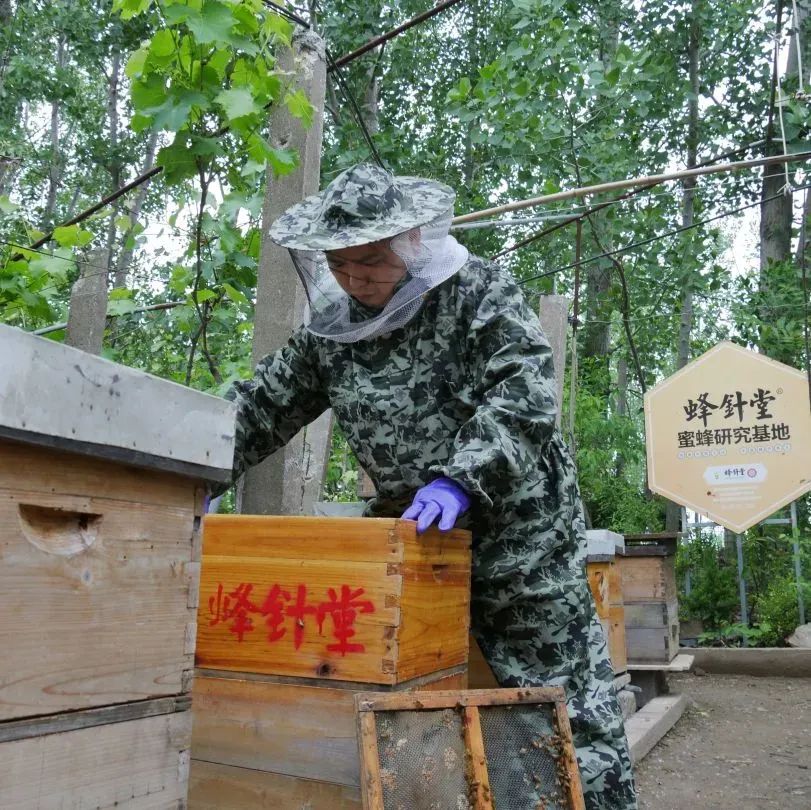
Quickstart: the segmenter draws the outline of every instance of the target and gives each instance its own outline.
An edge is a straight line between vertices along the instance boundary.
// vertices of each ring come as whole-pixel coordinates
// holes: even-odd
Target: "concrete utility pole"
[[[98,270],[108,265],[108,251],[102,249],[89,252],[87,264],[81,264],[81,275],[72,285],[65,343],[69,345],[95,355],[101,354],[106,323],[108,293],[107,288],[107,273]]]
[[[564,296],[556,295],[542,295],[540,299],[539,314],[540,322],[552,348],[555,374],[557,406],[556,426],[560,426],[562,412],[568,326],[568,312],[570,300]]]
[[[276,179],[269,170],[263,212],[262,232],[263,238],[259,264],[252,358],[254,364],[286,343],[293,329],[302,322],[306,299],[287,250],[275,245],[267,235],[271,223],[290,206],[319,190],[324,102],[326,79],[325,44],[314,32],[300,30],[294,35],[292,47],[279,58],[279,70],[294,77],[295,84],[305,92],[315,109],[312,127],[305,129],[300,120],[292,117],[283,104],[275,106],[270,117],[271,139],[275,147],[295,149],[300,157],[300,167],[289,175]],[[247,473],[241,503],[241,512],[255,514],[312,514],[312,508],[322,489],[331,440],[331,411],[328,411],[294,438],[287,446]]]

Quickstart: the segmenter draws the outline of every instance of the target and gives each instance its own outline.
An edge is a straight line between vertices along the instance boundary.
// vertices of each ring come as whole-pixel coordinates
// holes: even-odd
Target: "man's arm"
[[[317,350],[312,336],[303,329],[298,329],[285,346],[259,362],[252,379],[235,383],[225,397],[237,404],[236,439],[233,473],[233,481],[244,473],[246,469],[259,463],[291,440],[300,429],[314,420],[329,407],[329,400],[319,370]]]
[[[495,271],[479,296],[475,313],[466,337],[471,372],[475,379],[474,395],[479,404],[473,415],[458,431],[454,444],[455,452],[447,465],[435,467],[434,471],[455,481],[487,508],[491,506],[494,494],[503,489],[509,479],[524,479],[538,474],[538,454],[554,433],[557,408],[551,348],[534,313],[530,310],[515,282],[504,273]]]

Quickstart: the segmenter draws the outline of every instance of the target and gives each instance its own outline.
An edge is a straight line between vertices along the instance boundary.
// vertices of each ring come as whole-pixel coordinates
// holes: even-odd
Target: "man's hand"
[[[417,533],[422,534],[439,518],[438,527],[441,531],[448,531],[453,528],[458,517],[470,508],[470,497],[462,487],[451,479],[442,477],[436,480],[418,490],[411,506],[402,514],[402,519],[417,520]]]

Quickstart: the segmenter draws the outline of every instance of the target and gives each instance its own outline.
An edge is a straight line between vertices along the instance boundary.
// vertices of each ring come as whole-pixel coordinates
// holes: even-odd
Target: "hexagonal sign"
[[[729,342],[722,342],[646,393],[644,402],[646,429],[649,488],[673,501],[705,515],[734,532],[743,532],[811,489],[811,417],[808,381],[804,373]]]

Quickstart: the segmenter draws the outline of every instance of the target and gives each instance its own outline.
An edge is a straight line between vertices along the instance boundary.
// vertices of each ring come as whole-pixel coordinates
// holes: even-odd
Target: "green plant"
[[[792,577],[784,577],[771,583],[765,595],[761,600],[757,610],[756,617],[761,627],[768,627],[769,635],[767,646],[781,646],[785,645],[786,638],[790,635],[799,623],[798,591],[797,584]],[[807,582],[802,584],[806,605],[811,599],[811,585]]]
[[[713,534],[699,533],[694,539],[680,546],[677,558],[677,572],[682,588],[680,600],[683,617],[700,619],[711,632],[730,625],[738,610],[738,594],[735,570],[725,563],[717,540]],[[686,593],[685,583],[689,571],[691,584],[690,593]]]
[[[755,627],[751,627],[739,622],[733,624],[723,623],[719,628],[702,633],[697,640],[701,646],[709,646],[738,647],[742,646],[755,647],[771,646],[772,630],[770,626],[766,624]]]

